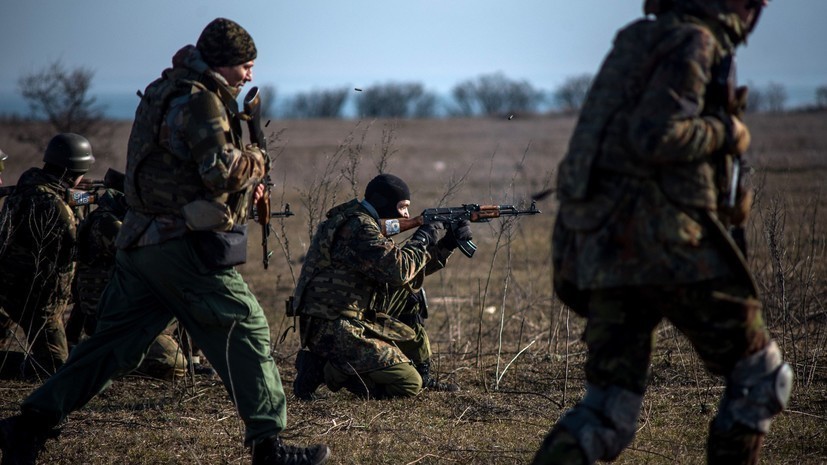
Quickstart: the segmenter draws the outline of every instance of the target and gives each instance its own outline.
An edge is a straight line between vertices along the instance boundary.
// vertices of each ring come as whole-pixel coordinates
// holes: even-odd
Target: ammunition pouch
[[[189,241],[204,265],[210,269],[228,268],[246,263],[247,245],[247,225],[235,225],[230,231],[194,231],[188,234]]]
[[[390,342],[408,342],[416,339],[416,333],[411,327],[400,321],[384,313],[378,312],[354,312],[344,311],[342,316],[354,319],[365,331],[368,334],[379,339]],[[354,317],[349,316],[350,313],[355,313]]]
[[[233,226],[232,214],[229,207],[223,203],[215,201],[201,199],[193,201],[185,205],[181,208],[181,212],[188,228],[193,231],[223,231],[230,230]]]

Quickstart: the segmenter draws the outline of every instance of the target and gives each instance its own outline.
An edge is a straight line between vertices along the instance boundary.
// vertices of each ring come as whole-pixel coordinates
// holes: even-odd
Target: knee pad
[[[588,383],[585,397],[573,408],[566,413],[558,424],[576,438],[586,456],[589,464],[599,460],[614,460],[633,440],[642,403],[643,395],[615,386],[601,388]]]
[[[792,388],[793,374],[791,367],[783,361],[777,344],[772,340],[769,345],[760,351],[739,361],[728,377],[726,390],[719,406],[719,411],[712,426],[720,431],[729,431],[737,423],[764,434],[768,432],[772,417],[781,412],[787,405]]]

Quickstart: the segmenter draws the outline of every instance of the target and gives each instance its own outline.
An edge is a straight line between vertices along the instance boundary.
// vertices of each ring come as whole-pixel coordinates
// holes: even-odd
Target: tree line
[[[594,75],[586,74],[569,77],[553,91],[540,90],[526,80],[512,79],[500,71],[461,81],[450,89],[450,98],[441,98],[418,82],[393,82],[377,83],[365,88],[340,87],[301,92],[287,98],[276,109],[276,88],[270,85],[262,86],[265,116],[290,119],[329,118],[342,118],[349,100],[358,117],[367,118],[429,118],[441,116],[458,117],[533,115],[544,113],[576,114],[580,110]],[[28,105],[30,112],[27,118],[47,121],[56,132],[72,131],[86,133],[104,119],[104,108],[89,94],[95,72],[85,67],[68,68],[59,61],[55,61],[41,70],[21,76],[18,81],[18,89]],[[789,97],[783,84],[772,82],[762,87],[750,85],[747,111],[758,112],[784,112]],[[827,84],[816,89],[815,104],[816,109],[827,109]]]

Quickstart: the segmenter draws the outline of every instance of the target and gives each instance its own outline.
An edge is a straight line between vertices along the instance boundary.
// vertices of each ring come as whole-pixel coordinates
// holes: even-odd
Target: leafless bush
[[[341,116],[343,105],[347,98],[348,88],[338,88],[340,89],[320,90],[316,90],[297,94],[291,101],[288,106],[285,116],[289,118],[336,118]]]
[[[357,110],[360,117],[379,118],[394,118],[427,117],[434,115],[436,98],[431,93],[425,90],[421,83],[400,83],[390,82],[383,84],[377,84],[363,90],[359,95],[356,101]]]
[[[514,113],[533,113],[543,100],[543,92],[536,90],[527,80],[517,81],[507,78],[502,72],[492,74],[483,75],[473,80],[464,81],[454,86],[451,92],[457,107],[454,112],[459,116],[488,115],[500,115]]]
[[[823,85],[818,87],[815,92],[816,102],[816,106],[822,109],[827,108],[827,85]]]
[[[786,89],[782,84],[775,82],[770,82],[766,88],[765,95],[766,93],[767,110],[771,112],[779,113],[784,111],[788,95]]]
[[[564,82],[554,93],[554,99],[560,110],[566,113],[571,114],[579,112],[585,100],[593,78],[592,74],[584,74],[568,78]]]
[[[101,137],[111,129],[111,125],[104,120],[104,108],[96,103],[96,97],[89,96],[94,72],[88,68],[80,67],[68,69],[58,59],[41,70],[21,76],[18,80],[18,88],[29,106],[31,119],[45,121],[47,125],[33,125],[19,126],[26,129],[17,133],[16,138],[21,142],[30,144],[42,152],[48,142],[55,133],[68,132],[79,133],[91,141],[96,156],[111,153],[113,148],[108,138]]]

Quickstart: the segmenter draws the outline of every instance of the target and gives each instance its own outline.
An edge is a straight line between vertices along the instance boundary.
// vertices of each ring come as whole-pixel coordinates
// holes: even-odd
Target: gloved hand
[[[746,125],[741,120],[734,116],[731,116],[731,133],[730,146],[728,152],[733,155],[740,156],[748,151],[751,141],[751,135]]]
[[[411,241],[415,241],[423,243],[426,248],[430,245],[437,243],[438,238],[438,234],[436,225],[432,224],[426,224],[421,226],[420,226],[411,238]]]
[[[466,220],[462,220],[452,227],[449,227],[447,232],[440,242],[442,246],[450,250],[456,249],[459,242],[471,241],[473,239],[470,221]]]

